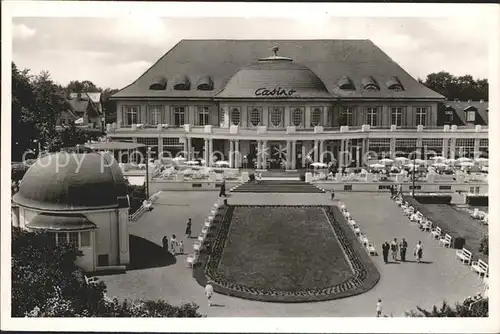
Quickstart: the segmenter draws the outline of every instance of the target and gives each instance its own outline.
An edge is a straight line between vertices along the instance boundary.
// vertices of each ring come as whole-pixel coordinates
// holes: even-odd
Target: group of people
[[[178,240],[175,234],[173,234],[170,240],[170,242],[167,236],[162,237],[162,242],[163,248],[166,252],[170,252],[174,255],[180,254],[184,254],[184,241],[182,240]],[[186,223],[186,225],[185,234],[186,238],[191,238],[192,228],[192,221],[190,217]]]
[[[389,251],[393,261],[398,261],[398,251],[400,258],[401,262],[406,262],[406,255],[408,247],[407,241],[403,238],[399,244],[397,238],[395,238],[390,244],[386,241],[382,246],[382,252],[384,261],[386,264],[389,263]],[[414,255],[418,264],[421,261],[423,256],[423,246],[421,241],[418,241],[414,249]]]
[[[394,199],[399,196],[402,196],[402,185],[400,184],[398,185],[391,185],[390,187],[391,199]]]

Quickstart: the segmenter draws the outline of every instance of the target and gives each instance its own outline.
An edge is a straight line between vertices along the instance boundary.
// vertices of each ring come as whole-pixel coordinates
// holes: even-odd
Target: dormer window
[[[363,89],[367,91],[377,91],[380,89],[378,84],[373,77],[366,77],[368,78],[363,78],[362,81]]]
[[[197,90],[205,91],[209,91],[213,90],[213,82],[210,76],[204,76],[200,78],[197,83]]]
[[[470,106],[463,110],[466,114],[466,122],[470,122],[473,123],[476,121],[476,117],[477,109],[471,106]]]
[[[466,116],[467,122],[475,122],[476,111],[467,111],[467,118]]]
[[[173,83],[174,90],[189,90],[190,88],[190,82],[187,76],[183,75],[182,75],[174,78]]]
[[[167,80],[163,77],[156,77],[152,82],[150,86],[149,87],[150,90],[165,90],[167,85]]]
[[[451,123],[453,122],[453,118],[455,110],[449,105],[447,105],[444,111],[445,115],[444,119],[445,123]]]
[[[343,75],[343,77],[339,79],[337,83],[340,89],[345,90],[355,90],[355,87],[351,79]]]
[[[403,91],[404,89],[403,85],[401,83],[397,77],[391,77],[386,83],[387,86],[389,90],[394,91]]]

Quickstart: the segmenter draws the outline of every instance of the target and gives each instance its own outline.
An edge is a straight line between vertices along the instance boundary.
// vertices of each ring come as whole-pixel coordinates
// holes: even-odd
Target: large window
[[[367,113],[367,124],[371,126],[377,126],[377,108],[375,107],[369,107],[366,109]]]
[[[208,125],[209,121],[209,108],[204,106],[200,106],[202,107],[198,107],[198,114],[197,121],[197,125],[202,126]]]
[[[295,126],[301,126],[303,121],[303,113],[304,113],[302,108],[294,108],[292,111],[292,125]]]
[[[456,151],[455,149],[456,155],[457,153],[459,157],[466,157],[473,158],[474,154],[474,143],[475,139],[473,138],[457,138],[455,143]]]
[[[427,118],[427,112],[428,108],[424,107],[417,107],[416,110],[416,123],[417,127],[419,125],[426,126]]]
[[[185,108],[184,106],[180,106],[178,107],[174,107],[174,125],[177,126],[183,126],[185,123]]]
[[[403,108],[399,107],[392,107],[391,110],[391,125],[395,125],[399,127],[402,126],[402,112]]]
[[[279,107],[274,107],[270,108],[270,123],[272,127],[282,127],[283,125],[283,108]]]
[[[379,155],[378,158],[382,158],[382,154],[387,155],[389,155],[390,147],[390,139],[388,138],[370,138],[369,140],[368,138],[369,151],[373,151]]]
[[[397,152],[393,152],[398,156],[405,156],[409,158],[413,158],[413,156],[409,156],[410,154],[411,153],[416,151],[417,142],[417,138],[396,138],[395,145],[395,151]]]
[[[467,122],[475,122],[476,111],[467,111]]]
[[[124,106],[123,108],[123,112],[122,116],[123,124],[126,125],[138,124],[140,120],[140,107],[138,106]]]
[[[345,107],[342,109],[342,113],[341,116],[342,120],[340,125],[353,126],[353,108],[351,107]]]
[[[250,108],[249,118],[250,124],[253,126],[259,126],[261,123],[261,110],[258,108],[252,108],[251,110]]]
[[[439,138],[423,138],[422,141],[422,145],[424,150],[427,157],[431,157],[435,155],[442,155],[443,141],[443,139]]]
[[[240,125],[241,119],[241,113],[239,108],[232,108],[231,111],[231,116],[230,114],[231,119],[231,123],[234,125]]]
[[[314,108],[311,112],[311,126],[317,126],[321,125],[322,109],[320,108]]]
[[[86,247],[91,247],[91,236],[90,231],[82,231],[80,232],[49,232],[49,237],[51,238],[51,242],[56,245],[70,244],[76,246],[77,248]]]
[[[157,125],[162,123],[162,116],[163,106],[159,105],[151,105],[149,106],[148,107],[148,123],[151,125]]]

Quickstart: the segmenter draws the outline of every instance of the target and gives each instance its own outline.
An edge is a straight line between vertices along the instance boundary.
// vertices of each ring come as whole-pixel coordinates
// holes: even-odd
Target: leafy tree
[[[116,89],[113,89],[107,88],[102,91],[101,101],[102,99],[103,108],[105,115],[105,124],[110,124],[114,122],[116,122],[116,107],[117,109],[116,101],[112,100],[110,100],[110,96],[111,96],[120,90]]]
[[[483,253],[484,255],[488,255],[489,253],[489,251],[488,234],[485,234],[480,243],[479,251]]]
[[[71,82],[67,85],[66,90],[77,93],[90,92],[101,92],[102,90],[103,89],[97,87],[94,83],[88,80],[78,81],[79,80],[75,80],[73,81],[69,81]]]
[[[116,299],[110,300],[105,296],[106,286],[102,280],[92,284],[87,284],[82,270],[75,265],[75,259],[83,254],[72,245],[65,245],[55,246],[50,237],[45,233],[34,233],[13,227],[12,234],[12,317],[167,317],[201,317],[196,304],[188,303],[177,306],[171,305],[162,300],[153,301],[149,300],[127,301],[120,302]]]
[[[457,99],[463,101],[471,100],[476,101],[483,100],[488,101],[488,79],[479,79],[475,80],[471,75],[456,76],[444,71],[436,73],[432,73],[427,76],[425,81],[419,80],[422,84],[446,97],[449,100]]]
[[[488,317],[488,299],[481,299],[476,302],[471,298],[467,298],[463,303],[456,303],[455,307],[451,307],[445,300],[439,308],[435,304],[431,310],[426,310],[422,308],[417,306],[417,311],[413,310],[405,312],[405,316],[410,317]]]

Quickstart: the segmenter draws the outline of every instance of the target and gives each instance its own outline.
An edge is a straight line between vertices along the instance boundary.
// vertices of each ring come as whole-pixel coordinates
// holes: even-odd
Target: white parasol
[[[319,162],[314,162],[316,163],[312,163],[311,166],[321,168],[326,168],[327,166],[327,164]]]
[[[460,166],[465,167],[469,167],[474,166],[474,163],[469,161],[462,161],[464,162],[460,162]]]
[[[190,165],[198,165],[199,164],[198,161],[188,161],[186,162],[185,163],[185,164]]]
[[[219,160],[221,161],[216,161],[215,164],[217,166],[229,166],[229,162],[227,161]]]
[[[393,160],[400,162],[405,162],[409,160],[408,158],[404,157],[397,157]]]
[[[415,164],[423,164],[427,161],[420,159],[416,159],[414,160]]]
[[[382,164],[376,163],[369,166],[372,168],[385,168],[386,166]]]
[[[392,159],[384,158],[379,161],[381,164],[389,164],[394,162]]]
[[[459,162],[472,162],[472,159],[464,157],[461,157],[456,160]]]
[[[446,158],[442,156],[436,156],[431,158],[433,160],[446,160]]]
[[[449,166],[444,163],[435,163],[431,165],[438,168],[445,168]]]

